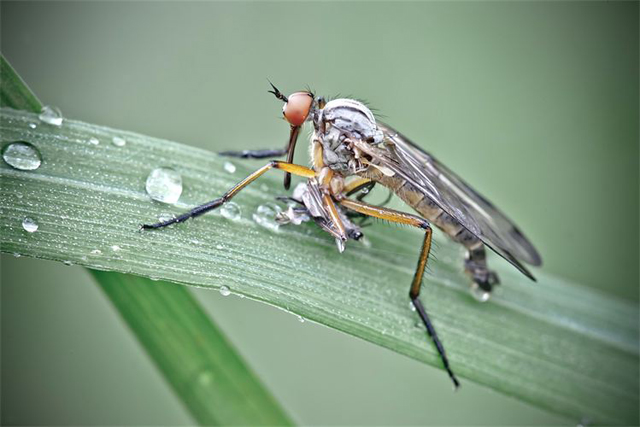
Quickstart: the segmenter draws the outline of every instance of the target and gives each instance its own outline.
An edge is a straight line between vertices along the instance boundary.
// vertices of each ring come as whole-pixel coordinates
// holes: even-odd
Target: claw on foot
[[[466,272],[471,278],[473,282],[472,282],[470,291],[474,298],[481,302],[485,302],[489,300],[494,286],[500,283],[497,274],[493,271],[483,268],[470,269],[467,265]]]

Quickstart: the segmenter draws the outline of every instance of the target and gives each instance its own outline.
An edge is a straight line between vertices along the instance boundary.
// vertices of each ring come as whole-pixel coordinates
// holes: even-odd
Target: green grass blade
[[[0,106],[34,112],[40,112],[42,105],[41,103],[4,57],[3,55],[0,55]]]
[[[275,400],[264,387],[205,313],[186,288],[171,283],[161,282],[157,283],[147,278],[110,272],[91,270],[94,277],[161,371],[191,414],[202,425],[290,425],[290,421]],[[3,106],[38,113],[42,107],[41,103],[21,79],[2,55],[0,55],[0,101]]]
[[[242,360],[221,332],[213,324],[186,287],[166,282],[154,282],[141,277],[110,272],[91,270],[93,275],[106,294],[113,302],[126,322],[199,424],[208,425],[289,425],[290,422],[277,403]]]
[[[203,287],[228,286],[234,293],[260,300],[438,367],[440,362],[415,313],[410,310],[407,295],[421,240],[419,231],[378,226],[366,229],[372,247],[352,243],[344,254],[338,254],[333,241],[311,224],[283,227],[277,232],[260,227],[251,219],[256,207],[282,194],[281,174],[268,174],[233,199],[242,207],[241,219],[232,221],[215,212],[178,226],[152,232],[139,232],[139,224],[156,221],[159,216],[178,213],[221,194],[253,169],[239,164],[236,173],[225,172],[224,160],[211,153],[169,141],[69,120],[61,128],[38,124],[35,130],[28,126],[38,118],[31,114],[4,109],[0,113],[0,127],[5,141],[26,140],[40,148],[44,161],[37,171],[19,171],[1,164],[2,186],[0,197],[3,251],[75,263],[98,269],[119,271]],[[635,305],[541,273],[538,283],[532,283],[503,262],[493,259],[503,283],[490,303],[478,304],[468,293],[459,249],[443,242],[438,245],[422,295],[459,377],[474,381],[530,403],[579,420],[585,417],[597,423],[638,424],[638,310]],[[172,167],[182,175],[185,190],[175,207],[152,201],[144,190],[147,174],[157,166]],[[25,233],[20,224],[27,215],[37,221],[40,227],[36,233]],[[115,136],[127,140],[122,147],[110,143]],[[99,139],[98,146],[89,142],[91,137]]]

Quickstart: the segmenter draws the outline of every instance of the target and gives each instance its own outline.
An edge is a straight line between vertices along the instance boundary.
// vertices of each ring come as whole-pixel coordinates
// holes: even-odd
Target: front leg
[[[291,125],[289,141],[284,149],[245,150],[241,151],[228,151],[217,153],[223,156],[260,159],[262,158],[277,157],[287,154],[287,163],[293,163],[296,143],[302,126],[297,126]],[[290,187],[291,181],[291,173],[285,171],[284,186],[287,191]]]
[[[169,220],[149,225],[147,224],[142,225],[141,229],[153,229],[162,228],[175,223],[183,222],[190,218],[198,216],[215,209],[233,198],[239,192],[259,177],[272,168],[279,169],[291,174],[308,178],[315,176],[315,172],[311,169],[290,163],[274,160],[251,174],[229,190],[221,197],[197,207],[176,217]]]

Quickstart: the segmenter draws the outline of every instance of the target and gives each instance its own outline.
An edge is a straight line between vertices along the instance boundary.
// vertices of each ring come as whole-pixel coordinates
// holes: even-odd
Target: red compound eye
[[[290,95],[287,102],[283,108],[283,113],[286,120],[293,126],[301,126],[304,122],[309,114],[313,102],[313,98],[309,92],[297,92]]]

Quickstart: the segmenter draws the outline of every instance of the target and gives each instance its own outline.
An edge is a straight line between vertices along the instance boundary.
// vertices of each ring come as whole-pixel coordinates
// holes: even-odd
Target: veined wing
[[[537,251],[515,224],[490,202],[443,164],[388,125],[378,122],[379,127],[385,135],[385,149],[375,151],[372,155],[380,160],[381,164],[424,191],[425,195],[479,238],[488,246],[506,259],[528,276],[532,276],[518,260],[534,265],[541,265],[541,259]]]

